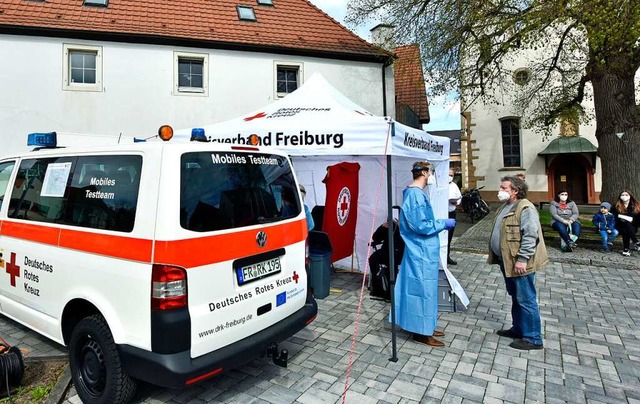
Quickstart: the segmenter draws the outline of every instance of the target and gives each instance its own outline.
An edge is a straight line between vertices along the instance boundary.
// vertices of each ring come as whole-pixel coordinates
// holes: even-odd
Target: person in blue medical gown
[[[437,290],[440,253],[440,243],[438,233],[444,230],[452,229],[455,225],[455,219],[435,219],[432,208],[423,190],[431,174],[429,164],[425,162],[417,162],[412,165],[413,182],[403,191],[403,203],[399,217],[400,233],[406,245],[397,281],[395,285],[395,305],[397,324],[403,329],[413,333],[414,341],[437,347],[443,347],[444,343],[433,337],[444,337],[444,332],[436,330],[438,309],[438,295]]]

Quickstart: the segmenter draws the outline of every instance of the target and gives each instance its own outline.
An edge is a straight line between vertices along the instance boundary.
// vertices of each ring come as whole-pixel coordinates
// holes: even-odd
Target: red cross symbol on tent
[[[347,195],[343,195],[342,202],[341,200],[340,206],[341,216],[344,216],[349,207]]]
[[[12,252],[10,262],[6,263],[6,271],[11,277],[11,285],[15,287],[16,285],[16,277],[20,277],[20,266],[16,265],[16,254]]]
[[[338,223],[340,226],[344,226],[349,216],[351,197],[350,191],[347,187],[343,187],[338,197],[337,214]]]

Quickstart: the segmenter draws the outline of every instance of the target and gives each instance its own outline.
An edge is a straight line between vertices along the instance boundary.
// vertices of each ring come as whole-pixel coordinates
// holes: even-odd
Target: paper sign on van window
[[[43,182],[41,196],[50,197],[63,197],[65,192],[66,187],[69,176],[72,163],[70,162],[63,163],[52,163],[48,165]]]

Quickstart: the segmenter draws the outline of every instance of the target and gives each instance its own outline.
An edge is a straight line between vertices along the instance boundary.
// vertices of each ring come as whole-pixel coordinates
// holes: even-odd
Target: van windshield
[[[300,198],[291,168],[287,159],[278,155],[259,153],[222,152],[193,152],[183,154],[181,158],[180,220],[182,228],[202,232],[236,228],[283,220],[300,215],[301,209]]]

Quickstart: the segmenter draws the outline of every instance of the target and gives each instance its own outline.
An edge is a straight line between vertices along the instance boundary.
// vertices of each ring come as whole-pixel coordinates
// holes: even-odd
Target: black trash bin
[[[309,255],[310,261],[308,277],[309,281],[309,286],[312,290],[316,299],[322,299],[328,296],[330,291],[331,263],[332,247],[327,233],[319,231],[310,231],[308,236],[309,248]]]

